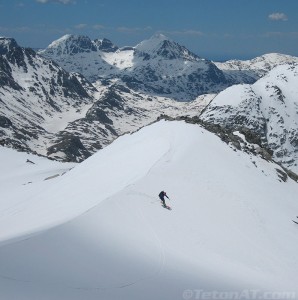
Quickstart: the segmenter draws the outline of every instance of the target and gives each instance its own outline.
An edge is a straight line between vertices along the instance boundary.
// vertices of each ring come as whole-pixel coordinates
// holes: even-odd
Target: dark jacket
[[[161,191],[159,195],[159,198],[162,200],[164,200],[164,197],[167,197],[169,199],[166,193],[167,192]]]

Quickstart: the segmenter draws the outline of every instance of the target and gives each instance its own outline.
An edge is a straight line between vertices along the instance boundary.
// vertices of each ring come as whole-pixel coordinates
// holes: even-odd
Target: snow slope
[[[298,260],[297,225],[290,221],[298,210],[297,198],[298,184],[289,179],[285,182],[280,182],[276,169],[277,165],[229,147],[216,136],[199,126],[176,122],[160,121],[133,134],[123,136],[64,175],[48,181],[41,191],[37,184],[32,183],[26,191],[16,187],[10,195],[12,213],[8,213],[9,207],[2,212],[0,219],[0,299],[61,299],[66,300],[87,299],[182,299],[185,289],[209,291],[242,291],[246,289],[258,289],[262,291],[284,291],[297,292]],[[161,207],[157,195],[163,189],[168,192],[173,210],[169,211]],[[5,183],[1,177],[1,188]]]
[[[261,138],[263,145],[271,149],[274,153],[274,158],[295,172],[298,171],[297,163],[298,157],[297,129],[298,125],[298,64],[294,65],[285,65],[276,67],[265,76],[252,85],[240,85],[231,87],[217,95],[200,117],[204,120],[212,123],[219,124],[232,130],[237,130],[241,127],[248,128]]]
[[[23,224],[22,215],[26,210],[31,209],[36,205],[31,199],[35,194],[42,193],[44,189],[52,185],[52,182],[67,172],[77,164],[71,163],[63,163],[46,159],[46,158],[26,153],[18,152],[15,150],[3,147],[0,146],[0,159],[1,171],[0,175],[1,189],[1,204],[0,215],[2,225],[5,230],[1,230],[1,236],[0,240],[3,240],[5,236],[13,237],[13,232],[15,232],[15,226],[20,230],[26,230],[25,224]],[[51,200],[47,203],[41,202],[39,197],[37,200],[37,204],[42,205],[44,210],[47,210],[49,204],[51,208]],[[34,217],[31,210],[30,218]],[[31,202],[33,206],[29,206]]]

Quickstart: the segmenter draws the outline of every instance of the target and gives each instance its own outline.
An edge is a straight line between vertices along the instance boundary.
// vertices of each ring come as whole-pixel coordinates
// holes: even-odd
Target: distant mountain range
[[[20,47],[13,38],[0,38],[0,141],[1,145],[16,148],[20,150],[32,152],[58,159],[69,161],[81,161],[112,141],[123,133],[136,130],[145,125],[152,122],[162,113],[173,115],[195,113],[203,108],[215,95],[200,96],[198,101],[191,103],[180,103],[168,98],[138,93],[125,85],[115,82],[108,85],[92,85],[85,77],[78,73],[68,72],[54,62],[41,56],[32,50]],[[109,45],[103,41],[100,45]],[[197,111],[194,107],[200,107]]]
[[[249,61],[230,61],[223,63],[213,62],[200,57],[182,46],[162,35],[157,35],[132,47],[120,48],[107,39],[93,40],[85,36],[66,35],[50,44],[46,49],[36,52],[30,49],[20,47],[14,39],[0,38],[0,141],[2,145],[36,153],[57,159],[68,161],[81,161],[108,144],[120,135],[136,130],[154,121],[159,115],[164,114],[175,117],[184,115],[193,116],[198,115],[207,106],[201,118],[224,126],[225,120],[213,117],[211,110],[216,106],[217,110],[226,105],[220,100],[222,94],[228,93],[232,99],[238,99],[238,91],[259,84],[259,78],[265,87],[270,77],[269,72],[282,72],[279,76],[288,76],[292,71],[287,71],[284,75],[284,69],[273,69],[277,66],[287,64],[288,70],[292,70],[298,62],[298,58],[280,54],[268,54]],[[264,138],[265,134],[261,134],[264,144],[272,148],[278,158],[278,146],[274,147]],[[283,162],[292,167],[291,161],[294,149]],[[243,114],[255,113],[253,109],[248,111],[242,110]],[[238,112],[229,118],[238,119]],[[276,83],[272,82],[271,86],[280,86]],[[255,131],[259,133],[256,121]],[[236,84],[249,84],[240,87]],[[213,102],[209,102],[219,93]]]
[[[199,95],[210,93],[217,93],[232,85],[242,83],[253,83],[276,65],[287,63],[298,62],[298,58],[279,54],[269,54],[250,61],[229,61],[225,63],[216,63],[200,57],[162,34],[157,34],[133,47],[119,48],[107,39],[92,41],[89,37],[83,36],[66,35],[50,44],[46,49],[39,51],[41,55],[53,60],[69,72],[79,72],[92,82],[100,81],[107,84],[112,81],[124,83],[136,91],[153,94],[159,96],[165,96],[180,101],[188,101],[193,100]]]

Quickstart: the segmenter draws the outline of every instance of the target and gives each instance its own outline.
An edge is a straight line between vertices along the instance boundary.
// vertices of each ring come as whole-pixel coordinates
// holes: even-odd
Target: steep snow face
[[[134,63],[134,54],[135,50],[130,48],[119,49],[116,53],[101,53],[101,56],[103,60],[111,66],[115,67],[119,70],[125,70],[125,69],[133,67]],[[111,68],[110,66],[110,70],[112,70]],[[110,71],[108,71],[109,75]]]
[[[252,85],[248,85],[234,86],[217,95],[201,116],[202,119],[211,122],[224,126],[233,130],[237,130],[242,127],[248,128],[261,138],[264,145],[274,151],[274,158],[297,173],[298,149],[297,139],[298,117],[298,65],[283,65],[275,68],[264,77]]]
[[[64,68],[69,71],[81,73],[92,82],[99,80],[105,82],[112,79],[125,82],[128,87],[142,93],[147,93],[157,96],[166,96],[181,101],[187,101],[194,100],[197,96],[208,93],[217,93],[233,83],[225,77],[225,74],[215,66],[212,62],[202,59],[182,46],[162,35],[156,35],[151,38],[140,43],[135,47],[126,47],[119,49],[116,47],[109,47],[110,51],[105,50],[97,46],[97,51],[82,51],[75,53],[72,51],[65,51],[60,49],[69,49],[68,43],[80,43],[71,36],[67,36],[51,44],[47,49],[40,51],[40,54],[54,60]],[[99,42],[93,41],[94,46]]]
[[[217,137],[199,126],[176,122],[161,121],[145,128],[132,135],[123,136],[64,175],[41,183],[36,182],[23,186],[12,177],[15,187],[7,196],[5,210],[1,206],[0,225],[0,296],[4,299],[62,299],[66,300],[125,299],[182,299],[184,290],[211,292],[230,292],[256,291],[260,297],[266,292],[297,292],[297,225],[290,220],[298,209],[296,198],[298,186],[294,181],[280,182],[276,169],[281,169],[278,165],[230,148]],[[172,212],[161,207],[157,194],[162,190],[167,191]],[[7,183],[0,176],[0,187]],[[32,173],[35,165],[28,165]],[[24,177],[26,167],[23,163]]]

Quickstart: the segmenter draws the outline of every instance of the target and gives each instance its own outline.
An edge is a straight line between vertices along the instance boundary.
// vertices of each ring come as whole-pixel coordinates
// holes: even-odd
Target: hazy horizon
[[[230,0],[159,0],[143,1],[131,0],[125,1],[113,0],[0,0],[0,15],[1,19],[0,36],[14,37],[20,46],[35,48],[45,48],[53,41],[66,34],[87,35],[92,39],[99,38],[107,38],[120,47],[127,46],[133,46],[157,33],[162,33],[202,57],[212,60],[243,59],[250,59],[268,53],[279,53],[298,56],[298,0],[252,0],[248,1]]]

